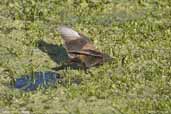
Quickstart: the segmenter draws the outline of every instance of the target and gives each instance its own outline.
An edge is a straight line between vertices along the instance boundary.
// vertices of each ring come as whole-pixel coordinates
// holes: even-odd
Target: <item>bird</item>
[[[92,41],[85,35],[79,32],[78,32],[71,28],[66,26],[61,26],[57,28],[60,34],[64,44],[64,48],[65,48],[68,55],[69,59],[68,63],[76,63],[80,65],[80,67],[84,69],[84,70],[88,69],[92,67],[101,65],[108,61],[111,61],[113,58],[106,54],[101,52],[94,46]]]

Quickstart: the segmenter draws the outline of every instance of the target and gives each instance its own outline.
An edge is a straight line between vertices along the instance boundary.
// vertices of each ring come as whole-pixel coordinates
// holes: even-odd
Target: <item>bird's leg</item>
[[[79,67],[84,70],[84,71],[87,75],[87,72],[88,74],[86,64],[78,58],[73,58],[69,60],[68,63],[70,64],[74,63],[79,64]]]
[[[81,69],[83,69],[86,74],[88,73],[86,63],[82,61],[78,58],[76,57],[77,58],[73,58],[68,61],[71,65],[71,63],[75,63],[79,64]]]
[[[93,73],[90,71],[89,71],[88,67],[87,67],[85,62],[81,62],[82,69],[84,70],[85,74],[90,74],[92,77]]]
[[[85,63],[83,62],[81,62],[81,66],[85,73],[88,74],[88,70]]]

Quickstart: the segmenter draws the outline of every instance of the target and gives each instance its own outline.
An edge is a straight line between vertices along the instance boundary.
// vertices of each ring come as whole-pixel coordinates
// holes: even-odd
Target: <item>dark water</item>
[[[19,89],[25,91],[33,91],[39,88],[45,88],[45,89],[52,86],[55,86],[57,82],[61,81],[62,79],[58,73],[50,71],[45,71],[47,72],[35,72],[29,75],[24,75],[18,78],[16,78],[15,83],[13,85],[14,88]]]

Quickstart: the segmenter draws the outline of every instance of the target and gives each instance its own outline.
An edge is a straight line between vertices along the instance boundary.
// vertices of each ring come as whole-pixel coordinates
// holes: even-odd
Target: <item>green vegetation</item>
[[[28,112],[38,114],[48,113],[65,114],[171,114],[171,0],[1,0],[0,3],[0,113],[23,114]],[[60,48],[62,43],[57,28],[60,25],[68,25],[81,32],[88,35],[98,49],[114,57],[114,61],[103,65],[98,68],[91,68],[90,70],[93,74],[86,74],[81,70],[73,70],[69,69],[58,71],[68,82],[63,84],[58,84],[54,87],[49,88],[45,90],[40,89],[33,92],[25,92],[9,88],[8,85],[11,80],[25,74],[35,71],[46,71],[57,65],[62,64],[63,60],[56,62],[46,52],[39,49],[39,40],[43,41],[47,45],[53,45]],[[80,84],[76,84],[71,80],[80,80]],[[51,50],[52,54],[58,54],[59,51]],[[58,57],[63,59],[63,56]]]

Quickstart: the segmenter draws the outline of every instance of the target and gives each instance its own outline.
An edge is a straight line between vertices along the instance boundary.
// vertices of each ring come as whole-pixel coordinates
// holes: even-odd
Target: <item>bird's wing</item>
[[[99,58],[103,58],[103,54],[99,52],[93,51],[93,52],[85,50],[81,50],[79,51],[68,51],[68,53],[72,54],[83,55],[95,57]]]
[[[64,26],[60,26],[58,29],[58,30],[62,37],[65,42],[72,40],[75,40],[80,38],[81,37],[78,32],[74,30],[71,28]]]
[[[70,54],[75,54],[89,56],[96,57],[98,59],[99,58],[100,60],[100,58],[104,60],[102,61],[108,61],[113,60],[113,58],[106,54],[98,51],[96,50],[86,49],[84,49],[80,51],[69,51]]]
[[[65,44],[65,46],[67,49],[68,50],[78,50],[76,51],[83,49],[93,49],[91,50],[95,49],[95,47],[89,39],[88,37],[70,28],[65,26],[61,26],[60,28],[59,26],[59,31],[61,35],[63,40],[64,40]]]

